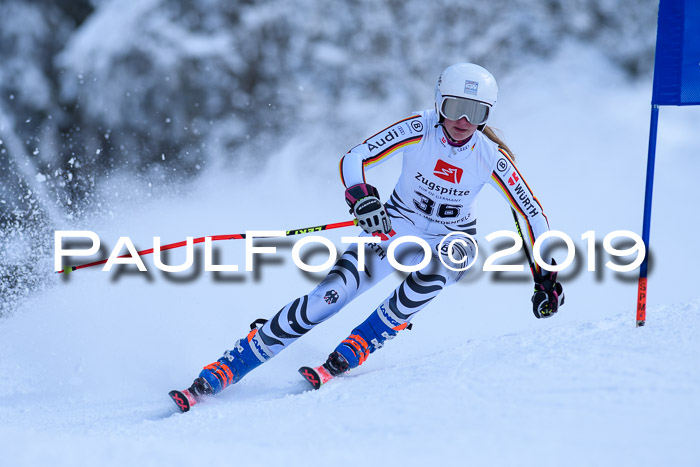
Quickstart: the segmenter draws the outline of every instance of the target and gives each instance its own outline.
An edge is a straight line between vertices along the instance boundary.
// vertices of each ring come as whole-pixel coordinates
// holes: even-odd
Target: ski
[[[168,394],[178,407],[182,413],[189,411],[197,402],[197,400],[193,394],[188,390],[190,389],[186,389],[182,391],[174,390],[169,392]]]
[[[168,393],[169,396],[181,412],[188,412],[193,406],[197,404],[201,396],[211,394],[211,389],[204,389],[201,384],[198,387],[197,382],[201,378],[197,378],[190,388],[182,390],[173,390]],[[318,389],[324,384],[334,378],[330,371],[323,365],[316,367],[302,367],[297,371],[311,384],[314,389]]]
[[[309,367],[303,366],[297,371],[312,385],[313,389],[319,389],[322,385],[326,383],[330,380],[334,378],[332,374],[322,365],[316,367]]]
[[[188,411],[203,398],[215,394],[207,381],[202,377],[197,377],[189,388],[181,391],[177,390],[170,391],[168,394],[173,401],[182,412],[186,412]]]

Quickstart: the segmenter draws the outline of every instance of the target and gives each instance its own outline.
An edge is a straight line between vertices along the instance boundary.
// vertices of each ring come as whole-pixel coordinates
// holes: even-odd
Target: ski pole
[[[299,235],[308,233],[353,226],[357,226],[357,219],[353,220],[310,227],[306,227],[297,229],[287,230],[285,236]],[[75,265],[56,272],[68,274],[76,270],[104,264],[109,260],[107,259],[98,261],[76,266]],[[247,235],[243,234],[234,234],[210,236],[212,241],[245,239]],[[159,251],[169,250],[181,247],[187,245],[187,241],[182,241],[161,246]],[[140,256],[151,254],[155,251],[153,248],[140,251],[136,252]],[[193,239],[193,244],[203,243],[207,237],[201,237]],[[119,258],[129,257],[130,255],[127,254],[119,256]]]
[[[535,266],[527,245],[525,243],[524,238],[516,212],[512,207],[511,210],[516,226],[518,232],[523,242],[523,248],[525,253],[534,279],[535,273]]]

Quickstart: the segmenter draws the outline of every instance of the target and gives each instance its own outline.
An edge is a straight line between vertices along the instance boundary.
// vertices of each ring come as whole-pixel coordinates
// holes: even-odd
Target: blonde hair
[[[499,147],[501,149],[505,150],[512,159],[515,160],[515,155],[505,143],[502,139],[502,133],[500,130],[492,128],[488,126],[484,125],[482,132],[485,135],[492,141],[496,143]]]

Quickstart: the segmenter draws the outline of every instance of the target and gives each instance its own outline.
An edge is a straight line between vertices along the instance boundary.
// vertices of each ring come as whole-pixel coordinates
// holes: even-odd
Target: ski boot
[[[188,389],[182,391],[172,390],[169,394],[181,411],[186,412],[204,397],[217,394],[230,385],[238,382],[248,373],[270,358],[272,354],[264,343],[257,336],[258,329],[256,325],[262,322],[264,325],[264,320],[256,320],[251,326],[251,332],[243,339],[238,340],[234,345],[234,349],[226,351],[223,356],[216,361],[206,366]]]

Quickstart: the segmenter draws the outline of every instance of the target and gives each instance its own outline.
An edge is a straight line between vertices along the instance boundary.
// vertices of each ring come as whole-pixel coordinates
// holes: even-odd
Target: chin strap
[[[449,141],[453,142],[451,143],[459,144],[460,142],[453,139],[449,134],[444,125],[444,118],[441,117],[440,121],[435,125],[435,128],[441,127],[443,129],[443,133]]]

